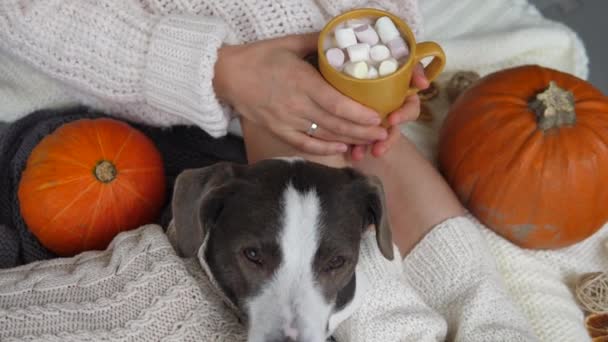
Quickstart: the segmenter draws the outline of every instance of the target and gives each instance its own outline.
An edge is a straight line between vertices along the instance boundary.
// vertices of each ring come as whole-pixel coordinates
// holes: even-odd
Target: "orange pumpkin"
[[[440,133],[439,161],[442,172],[465,206],[482,222],[499,234],[522,247],[540,249],[561,248],[580,241],[595,233],[608,219],[608,110],[608,98],[587,82],[568,74],[538,66],[522,66],[494,73],[478,81],[457,99],[450,111]]]
[[[103,118],[99,119],[83,119],[65,124],[43,139],[34,149],[29,157],[19,185],[18,194],[21,213],[27,226],[45,247],[61,256],[70,256],[86,250],[104,249],[119,232],[136,228],[143,224],[150,223],[157,217],[165,198],[165,186],[164,171],[161,157],[155,146],[144,134],[123,122]]]

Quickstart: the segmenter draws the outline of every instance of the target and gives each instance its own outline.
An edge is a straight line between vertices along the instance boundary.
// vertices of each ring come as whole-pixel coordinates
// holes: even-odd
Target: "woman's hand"
[[[387,121],[389,125],[388,134],[388,139],[378,141],[368,145],[361,145],[353,146],[351,153],[351,159],[354,161],[361,161],[369,147],[371,147],[371,154],[376,157],[384,155],[393,145],[401,133],[399,126],[403,123],[416,120],[420,113],[420,101],[418,95],[413,95],[407,99],[403,106],[388,116]],[[430,83],[424,74],[424,69],[420,63],[413,69],[412,82],[412,86],[416,87],[422,90],[428,87]]]
[[[349,145],[365,145],[388,138],[387,130],[379,126],[380,120],[376,112],[341,94],[324,80],[319,72],[309,63],[303,60],[304,56],[316,50],[318,34],[294,35],[237,46],[225,46],[220,49],[215,69],[214,88],[219,99],[233,106],[243,117],[256,124],[264,126],[283,141],[303,152],[319,155],[328,155],[346,152]],[[409,115],[402,110],[393,114],[398,121]],[[314,121],[318,126],[312,137],[307,132]]]

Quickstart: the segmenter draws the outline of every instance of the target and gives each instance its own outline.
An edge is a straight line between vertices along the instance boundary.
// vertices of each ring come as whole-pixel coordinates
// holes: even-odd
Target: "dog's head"
[[[208,269],[226,297],[244,313],[248,321],[250,342],[292,341],[313,342],[324,341],[333,328],[330,319],[351,303],[357,290],[357,278],[355,272],[362,235],[370,225],[375,225],[378,247],[386,258],[393,259],[393,246],[384,206],[384,194],[378,178],[365,176],[350,168],[337,169],[303,161],[272,159],[249,166],[221,163],[206,168],[186,171],[177,178],[173,200],[173,211],[177,248],[181,255],[186,257],[198,255],[208,265]]]

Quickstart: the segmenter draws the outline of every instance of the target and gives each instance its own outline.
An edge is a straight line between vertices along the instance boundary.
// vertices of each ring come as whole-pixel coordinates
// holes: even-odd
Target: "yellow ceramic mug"
[[[365,105],[375,110],[384,118],[402,105],[407,97],[420,90],[410,86],[411,77],[414,66],[424,58],[429,57],[434,57],[430,64],[425,67],[425,75],[430,80],[434,80],[444,68],[446,59],[445,55],[442,49],[437,43],[431,42],[416,43],[414,35],[406,23],[398,17],[388,12],[376,9],[364,8],[346,12],[333,18],[321,31],[318,42],[318,60],[320,72],[327,81],[340,92],[360,103]],[[332,33],[337,25],[350,19],[361,18],[378,18],[386,15],[394,22],[409,46],[410,54],[407,61],[395,72],[387,76],[374,79],[356,79],[336,69],[329,64],[325,55],[324,44],[326,37]]]

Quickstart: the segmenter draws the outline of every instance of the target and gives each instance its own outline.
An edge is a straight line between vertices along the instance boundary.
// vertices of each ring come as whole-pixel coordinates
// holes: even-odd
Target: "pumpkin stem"
[[[110,162],[105,160],[101,160],[96,166],[94,171],[96,178],[100,181],[104,183],[109,183],[113,181],[116,177],[117,171],[115,166]]]
[[[529,107],[536,115],[539,128],[544,131],[566,125],[573,125],[576,121],[575,102],[573,93],[561,88],[553,81],[551,81],[548,88],[536,95],[536,98],[530,102]]]

